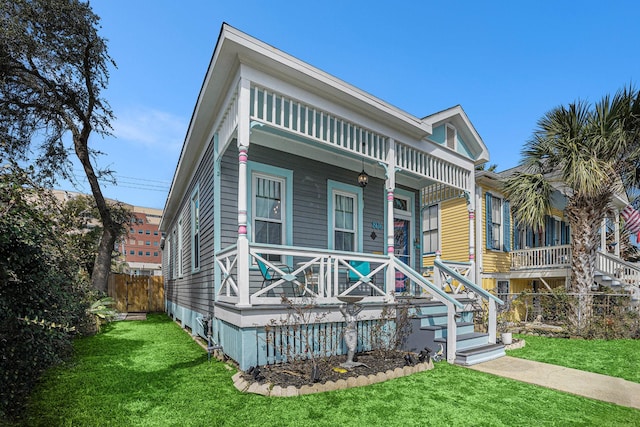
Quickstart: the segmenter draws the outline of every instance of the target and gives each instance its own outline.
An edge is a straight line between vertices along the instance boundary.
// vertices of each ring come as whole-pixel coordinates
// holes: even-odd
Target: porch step
[[[460,351],[477,347],[480,347],[488,344],[488,333],[483,333],[471,332],[473,333],[461,334],[457,335],[456,340],[456,350]],[[435,343],[442,344],[446,352],[446,338],[437,338],[433,340]]]
[[[460,365],[467,366],[473,365],[495,359],[506,355],[503,344],[487,344],[482,346],[470,348],[465,350],[460,350],[456,352],[455,363]]]
[[[595,276],[594,274],[594,279],[596,283],[602,286],[609,287],[618,287],[624,285],[621,281],[602,272],[596,271]]]
[[[434,334],[434,339],[442,338],[446,339],[448,329],[446,323],[444,324],[422,326],[421,329],[426,331],[430,331]],[[462,335],[469,334],[474,332],[474,322],[461,322],[456,324],[457,328],[456,329],[458,335]]]

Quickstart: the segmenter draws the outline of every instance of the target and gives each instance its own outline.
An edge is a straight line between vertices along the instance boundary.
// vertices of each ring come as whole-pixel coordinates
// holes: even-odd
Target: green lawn
[[[235,372],[219,361],[208,362],[205,352],[177,325],[165,316],[155,315],[144,321],[116,322],[104,334],[76,341],[76,358],[65,366],[50,371],[34,395],[24,425],[32,426],[355,426],[461,426],[584,425],[613,426],[638,425],[640,411],[562,393],[439,362],[433,370],[365,387],[291,398],[272,398],[241,393],[233,387],[231,377]]]
[[[525,338],[526,344],[522,349],[508,351],[508,355],[515,357],[543,362],[621,378],[630,381],[640,383],[640,340],[587,340],[543,337],[518,335],[517,338]]]

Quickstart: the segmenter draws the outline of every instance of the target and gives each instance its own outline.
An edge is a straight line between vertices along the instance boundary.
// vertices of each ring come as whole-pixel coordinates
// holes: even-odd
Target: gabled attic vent
[[[446,146],[451,149],[455,150],[456,146],[456,131],[455,127],[452,126],[447,124],[446,129]]]

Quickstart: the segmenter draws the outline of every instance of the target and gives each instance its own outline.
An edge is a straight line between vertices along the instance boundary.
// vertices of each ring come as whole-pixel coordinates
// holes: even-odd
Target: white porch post
[[[606,242],[606,224],[607,218],[605,217],[602,221],[600,233],[601,242],[600,244],[600,248],[601,252],[606,253],[608,252]]]
[[[467,203],[468,214],[469,230],[469,256],[470,268],[469,279],[476,284],[475,263],[475,199],[475,179],[473,171],[470,177],[470,184],[466,194],[468,198]]]
[[[395,244],[394,235],[394,209],[393,204],[394,200],[395,180],[395,141],[390,137],[387,156],[386,171],[386,182],[385,182],[387,202],[387,225],[386,236],[387,254],[390,258],[394,256],[394,248]],[[395,290],[395,269],[393,264],[390,264],[386,271],[385,292],[388,295]]]
[[[615,239],[615,243],[616,243],[614,247],[615,255],[616,257],[620,257],[620,249],[621,251],[620,244],[620,214],[618,209],[617,208],[614,212],[614,221]]]
[[[247,235],[247,222],[248,190],[247,171],[248,151],[250,143],[250,83],[247,79],[241,78],[239,86],[238,125],[238,139],[237,143],[239,152],[238,159],[238,228],[237,251],[237,284],[239,292],[238,299],[238,306],[250,306],[250,283],[249,266],[250,262],[249,249],[249,243]]]
[[[474,258],[475,265],[474,266],[474,278],[481,283],[482,279],[481,268],[483,264],[482,227],[482,191],[480,187],[476,187],[473,194],[475,206],[479,212],[474,212],[475,220],[475,230],[478,230],[478,233],[475,233]],[[475,251],[476,247],[478,251]]]

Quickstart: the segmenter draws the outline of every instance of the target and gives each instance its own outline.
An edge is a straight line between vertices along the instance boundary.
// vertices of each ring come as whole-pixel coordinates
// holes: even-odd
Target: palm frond
[[[512,212],[515,218],[524,225],[534,227],[541,227],[544,223],[544,218],[550,209],[550,196],[553,189],[551,185],[542,173],[516,173],[505,181],[503,189],[512,206]]]

